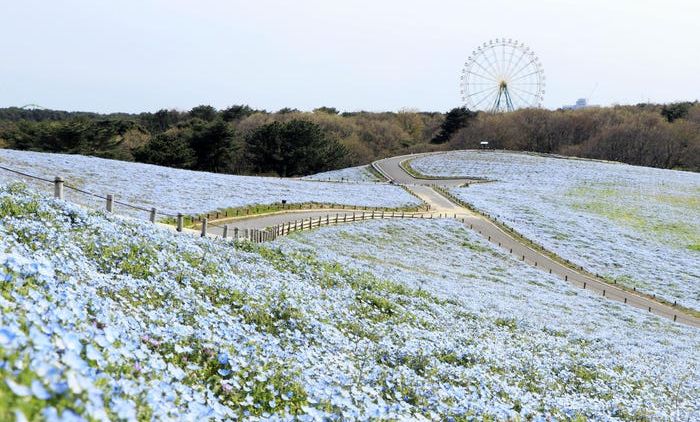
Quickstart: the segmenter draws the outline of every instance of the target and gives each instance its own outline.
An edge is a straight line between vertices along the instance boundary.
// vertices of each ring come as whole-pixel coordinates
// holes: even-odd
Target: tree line
[[[0,109],[0,147],[27,150],[79,154],[181,168],[224,173],[296,176],[368,163],[379,158],[406,153],[453,149],[476,148],[485,140],[493,148],[532,151],[620,161],[632,164],[700,171],[700,104],[687,102],[662,105],[650,104],[569,110],[526,109],[508,113],[496,114],[471,111],[465,108],[455,108],[446,113],[428,112],[407,109],[396,112],[357,112],[341,113],[333,107],[321,107],[310,113],[288,108],[273,112],[253,109],[245,105],[237,105],[221,110],[205,105],[195,107],[188,111],[167,110],[135,114],[119,113],[107,114],[12,108]]]

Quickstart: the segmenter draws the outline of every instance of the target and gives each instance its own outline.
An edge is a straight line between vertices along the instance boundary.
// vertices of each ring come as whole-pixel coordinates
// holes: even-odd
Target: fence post
[[[106,197],[106,210],[109,212],[113,212],[113,208],[114,196],[113,194],[108,194]]]
[[[206,218],[204,218],[202,222],[201,229],[201,237],[206,237],[207,231],[207,227],[208,219]]]
[[[329,216],[327,213],[326,218],[326,225],[329,225],[330,223]]]
[[[182,213],[178,213],[177,216],[177,230],[178,232],[182,232],[183,228],[183,215]]]
[[[64,196],[63,189],[64,184],[64,180],[60,177],[56,175],[54,182],[54,196],[56,199],[63,200]]]
[[[229,227],[228,225],[224,225],[223,227],[223,231],[222,238],[225,239],[228,237],[228,233]]]
[[[155,223],[156,219],[157,211],[155,207],[151,208],[149,219],[151,223]]]
[[[239,234],[239,229],[236,227],[234,227],[234,239],[237,240],[238,240]]]

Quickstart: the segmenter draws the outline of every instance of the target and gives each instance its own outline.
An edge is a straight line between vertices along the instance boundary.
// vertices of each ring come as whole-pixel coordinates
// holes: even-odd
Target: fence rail
[[[333,218],[330,213],[324,217],[314,217],[287,222],[263,229],[240,229],[229,224],[218,224],[214,221],[209,221],[209,217],[230,217],[228,212],[216,212],[204,214],[206,217],[160,211],[155,207],[148,208],[118,200],[116,194],[109,194],[101,195],[67,184],[62,177],[56,176],[53,180],[6,167],[0,165],[0,170],[4,170],[18,175],[53,185],[54,198],[65,201],[65,190],[67,189],[89,197],[104,200],[106,212],[115,212],[115,204],[148,213],[150,223],[156,223],[159,215],[175,219],[175,231],[182,232],[185,228],[185,219],[200,223],[200,236],[213,236],[209,229],[213,227],[219,228],[223,233],[219,236],[225,239],[246,240],[256,243],[271,241],[280,236],[284,236],[296,231],[300,231],[329,225],[386,218],[433,218],[433,213],[426,214],[419,211],[423,210],[428,211],[430,206],[425,205],[412,208],[408,211],[398,211],[380,207],[353,207],[346,205],[335,205],[339,208],[360,210],[350,213],[336,213]],[[257,206],[251,206],[240,210],[236,210],[235,216],[249,216],[251,209],[257,211]],[[297,209],[297,204],[282,204],[282,210],[292,210]],[[324,204],[310,203],[308,209],[320,209]],[[302,211],[308,210],[299,204],[298,209]]]
[[[281,223],[262,229],[240,229],[233,224],[219,225],[215,226],[223,230],[221,237],[225,239],[230,238],[236,240],[247,240],[256,243],[271,241],[281,236],[285,236],[295,232],[328,226],[371,220],[384,219],[418,219],[449,218],[448,213],[426,213],[404,212],[356,212],[352,213],[338,213],[289,221]],[[200,228],[201,236],[207,235],[208,227],[213,224],[204,219]],[[456,213],[451,218],[457,218]]]

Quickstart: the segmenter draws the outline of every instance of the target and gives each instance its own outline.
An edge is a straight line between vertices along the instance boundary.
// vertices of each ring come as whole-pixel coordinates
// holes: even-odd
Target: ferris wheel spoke
[[[491,95],[484,95],[484,96],[481,100],[474,104],[474,106],[475,108],[479,106],[480,104],[484,102],[484,100],[488,99],[492,97]],[[495,89],[494,91],[496,91]]]
[[[494,77],[498,82],[499,78],[498,75],[498,71],[496,65],[491,62],[486,51],[484,51],[482,55],[482,56],[484,60],[488,65],[492,72],[488,72],[494,75]]]
[[[505,67],[504,76],[508,77],[506,76],[509,74],[507,73],[510,69],[511,63],[512,65],[512,60],[516,50],[514,46],[513,45],[509,45],[509,46],[511,49],[508,62],[506,66]]]
[[[486,78],[482,75],[478,75],[485,78],[486,79],[496,82],[498,81],[496,76],[493,74],[480,63],[481,62],[475,61],[474,63],[476,64],[483,70],[492,77],[488,78]]]
[[[528,105],[531,103],[529,102],[519,94],[517,92],[513,92],[517,97],[521,99],[524,105]]]
[[[506,46],[504,42],[502,45],[501,53],[502,58],[501,63],[502,71],[502,75],[504,75],[503,71],[505,70],[506,59],[505,52]]]
[[[509,84],[509,88],[513,88],[515,90],[525,93],[533,95],[533,96],[537,96],[538,94],[535,92],[528,91],[511,84],[510,86]]]
[[[494,58],[494,65],[496,69],[497,74],[502,75],[501,71],[499,67],[499,62],[495,46],[494,48],[491,48],[491,51]]]
[[[521,76],[517,78],[511,80],[511,83],[517,80],[522,79],[529,76],[537,74],[541,73],[540,72],[539,70],[536,70],[532,72]]]
[[[508,68],[508,72],[507,74],[510,78],[511,69],[517,69],[523,58],[527,55],[527,51],[525,51],[523,50],[520,56],[513,66]]]
[[[469,99],[476,105],[477,105],[483,102],[484,98],[492,97],[498,90],[498,89],[499,88],[495,87],[481,94],[475,98]]]
[[[497,88],[493,88],[485,91],[474,97],[476,98],[469,98],[472,102],[477,104],[481,103],[480,98],[482,101],[484,97],[488,97],[493,96],[494,93],[497,92]]]
[[[469,97],[483,93],[483,92],[492,91],[495,89],[497,89],[497,87],[493,87],[489,88],[473,93],[467,96]]]
[[[516,80],[515,78],[519,75],[524,71],[526,71],[531,68],[532,63],[533,65],[533,60],[530,60],[521,67],[519,68],[517,72],[513,73],[510,78],[510,81]]]
[[[472,75],[477,76],[488,81],[490,81],[491,84],[496,83],[497,83],[497,80],[472,71],[471,70],[468,74],[469,76]],[[486,83],[488,82],[484,82],[482,83]]]
[[[496,71],[494,66],[486,56],[483,57],[483,58],[488,67],[488,71],[481,63],[479,63],[481,68],[485,70],[491,75],[493,75],[493,80],[497,82],[498,80],[497,71]]]

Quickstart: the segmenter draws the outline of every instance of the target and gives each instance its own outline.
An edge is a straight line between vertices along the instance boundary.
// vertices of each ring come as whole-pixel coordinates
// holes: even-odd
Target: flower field
[[[700,311],[700,174],[583,160],[554,158],[514,153],[465,151],[424,157],[411,162],[412,167],[423,174],[449,176],[463,175],[488,178],[495,181],[452,190],[454,194],[483,211],[503,221],[524,235],[578,265],[624,284]]]
[[[172,233],[157,226],[48,199],[16,184],[0,188],[0,420],[111,420],[215,420],[219,419],[310,420],[422,419],[429,420],[514,419],[692,419],[699,414],[700,375],[699,332],[596,297],[523,265],[496,250],[453,221],[376,221],[297,234],[269,245],[236,244]]]
[[[67,184],[104,196],[111,193],[116,195],[117,200],[147,208],[154,207],[165,213],[199,214],[222,209],[248,205],[278,203],[283,200],[292,203],[314,202],[377,207],[400,207],[417,205],[421,202],[401,188],[387,184],[365,183],[340,184],[267,177],[239,176],[175,169],[145,164],[125,162],[75,155],[41,153],[0,149],[0,165],[53,180],[55,176],[63,177]],[[104,207],[103,200],[65,190],[67,199],[81,204]],[[24,178],[20,180],[44,192],[52,192],[53,187],[43,182],[36,182]],[[0,184],[20,179],[16,174],[0,171]],[[144,213],[117,205],[120,213],[135,215]]]
[[[306,180],[331,181],[345,181],[368,182],[375,182],[380,180],[369,170],[370,166],[365,165],[365,166],[350,167],[348,168],[319,173],[302,178]]]

